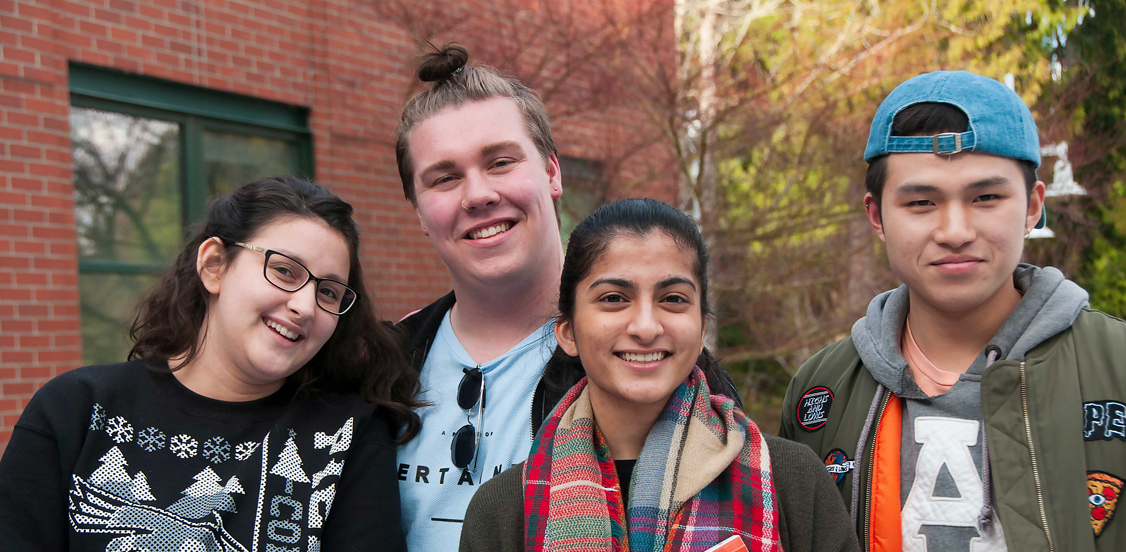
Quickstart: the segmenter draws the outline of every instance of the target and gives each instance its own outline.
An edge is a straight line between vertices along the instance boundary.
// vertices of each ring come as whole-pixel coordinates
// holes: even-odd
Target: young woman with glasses
[[[849,516],[824,465],[807,447],[761,433],[731,399],[710,390],[718,368],[713,362],[698,366],[708,314],[707,247],[693,221],[672,207],[652,199],[628,199],[601,208],[579,224],[570,237],[560,285],[556,338],[571,360],[549,362],[545,376],[565,381],[568,370],[586,373],[554,409],[535,438],[529,459],[485,483],[470,503],[461,540],[462,551],[611,551],[642,550],[705,551],[726,541],[724,551],[752,550],[823,551],[859,549]]]
[[[17,424],[0,466],[0,530],[5,550],[404,550],[393,446],[416,435],[420,423],[414,412],[417,378],[409,368],[389,325],[379,320],[366,290],[358,257],[359,236],[350,205],[323,188],[297,178],[279,177],[258,180],[212,202],[203,229],[187,242],[169,271],[138,307],[131,334],[135,341],[127,363],[81,368],[53,378],[32,399]]]

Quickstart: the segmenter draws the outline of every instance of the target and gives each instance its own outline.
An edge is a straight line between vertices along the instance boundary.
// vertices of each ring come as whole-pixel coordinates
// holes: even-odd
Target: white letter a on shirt
[[[977,445],[980,421],[939,417],[919,417],[914,420],[915,440],[922,445],[919,451],[914,481],[902,510],[902,545],[905,552],[928,552],[927,537],[922,532],[923,526],[937,526],[927,532],[934,538],[951,541],[934,543],[933,550],[968,550],[974,552],[1006,551],[1002,530],[996,519],[989,534],[974,536],[966,542],[952,542],[966,538],[967,530],[943,532],[941,527],[958,528],[974,528],[968,533],[977,535],[976,521],[982,507],[983,499],[982,481],[969,447]],[[957,488],[956,496],[933,496],[936,483],[944,464]]]

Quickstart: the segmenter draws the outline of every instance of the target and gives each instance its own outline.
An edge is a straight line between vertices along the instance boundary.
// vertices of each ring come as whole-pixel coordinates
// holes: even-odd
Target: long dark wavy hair
[[[353,392],[358,390],[365,399],[382,407],[390,422],[402,430],[397,438],[400,443],[411,440],[422,424],[413,409],[421,404],[416,400],[419,384],[416,372],[410,368],[397,337],[388,323],[380,319],[365,287],[362,267],[359,261],[359,230],[352,217],[352,206],[324,188],[296,177],[279,176],[257,180],[215,200],[210,204],[203,227],[185,243],[173,265],[138,306],[130,332],[133,343],[128,359],[170,358],[185,355],[181,367],[196,357],[205,338],[205,321],[210,297],[197,270],[197,251],[205,240],[216,237],[225,245],[224,263],[231,263],[243,251],[235,242],[247,242],[267,225],[280,219],[298,217],[320,221],[341,234],[348,245],[350,259],[348,284],[359,296],[352,308],[340,318],[334,333],[307,364],[288,378],[302,389]]]
[[[570,236],[560,282],[558,306],[558,318],[573,319],[578,285],[590,272],[614,239],[621,237],[643,237],[653,232],[660,232],[672,238],[679,247],[694,254],[693,273],[700,286],[701,314],[705,321],[712,315],[709,299],[707,271],[709,260],[707,245],[694,221],[676,208],[657,200],[645,198],[620,200],[601,207],[578,224]],[[552,391],[560,396],[585,375],[580,359],[563,353],[561,348],[556,350],[544,375],[544,383]],[[722,368],[705,347],[697,361],[713,393],[722,393],[728,386],[722,374]]]

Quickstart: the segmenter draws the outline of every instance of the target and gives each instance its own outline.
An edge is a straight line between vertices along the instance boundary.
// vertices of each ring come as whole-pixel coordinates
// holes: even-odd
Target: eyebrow
[[[601,278],[591,283],[588,289],[592,289],[600,285],[606,284],[632,290],[637,287],[634,283],[628,280],[620,278]],[[680,284],[684,284],[690,286],[694,291],[697,290],[696,284],[690,279],[682,277],[672,277],[659,281],[655,289],[662,289]]]
[[[480,152],[480,157],[490,157],[504,150],[517,149],[522,149],[519,143],[512,141],[502,141],[486,145]]]
[[[909,183],[896,188],[894,193],[898,195],[932,194],[941,192],[938,187],[930,184],[913,183]],[[995,176],[973,182],[966,187],[970,190],[978,190],[1003,185],[1010,184],[1011,180],[1001,176]]]
[[[429,165],[418,173],[420,178],[424,179],[424,175],[430,172],[439,171],[445,171],[453,169],[455,167],[455,163],[450,160],[442,160]]]
[[[660,281],[657,286],[657,289],[662,289],[680,284],[684,284],[690,286],[696,292],[697,287],[693,281],[689,279],[681,277],[673,277]]]
[[[600,285],[606,284],[609,285],[629,289],[636,289],[636,285],[631,281],[619,278],[600,278],[591,283],[588,289],[592,289]]]

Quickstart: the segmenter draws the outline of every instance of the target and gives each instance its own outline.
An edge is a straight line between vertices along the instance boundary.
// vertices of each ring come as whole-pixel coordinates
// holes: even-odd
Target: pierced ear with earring
[[[1030,236],[1032,229],[1033,228],[1026,228],[1026,232],[1024,236],[1025,239],[1028,239]]]

